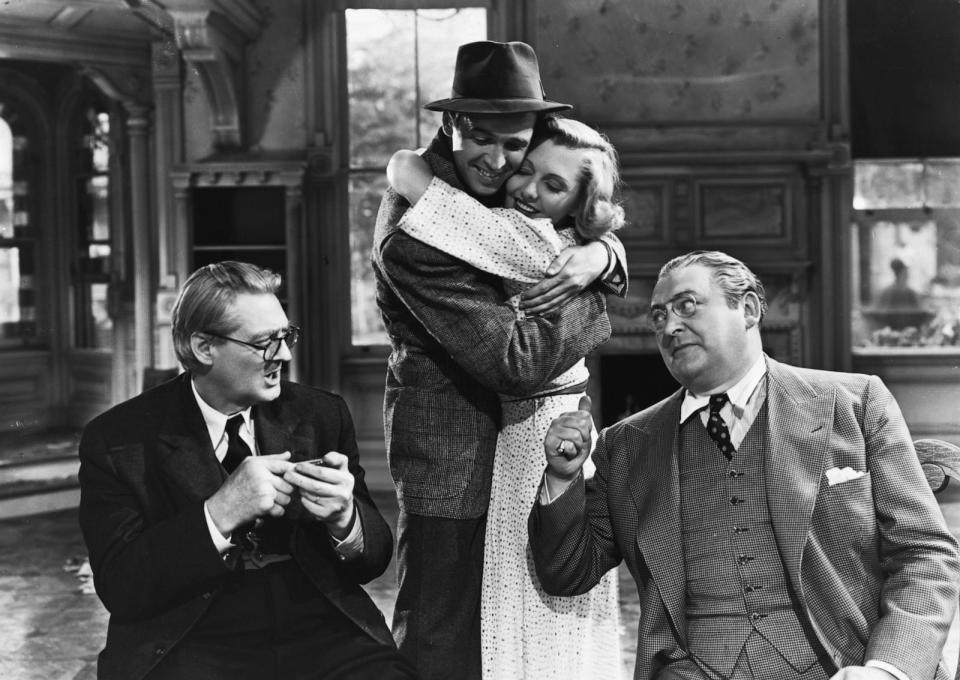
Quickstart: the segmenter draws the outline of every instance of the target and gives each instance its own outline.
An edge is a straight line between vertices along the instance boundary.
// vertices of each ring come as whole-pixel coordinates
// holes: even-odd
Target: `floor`
[[[41,515],[0,521],[0,624],[0,678],[7,680],[94,680],[96,656],[104,641],[107,615],[89,585],[89,578],[83,573],[85,550],[77,527],[75,511],[59,511]],[[635,587],[626,570],[620,567],[622,618],[621,646],[626,677],[632,677],[638,607]],[[389,620],[393,607],[395,573],[393,566],[368,589]],[[960,537],[960,484],[941,493],[941,504],[948,522],[955,533]],[[388,521],[395,525],[396,505],[391,493],[376,493],[376,499]]]

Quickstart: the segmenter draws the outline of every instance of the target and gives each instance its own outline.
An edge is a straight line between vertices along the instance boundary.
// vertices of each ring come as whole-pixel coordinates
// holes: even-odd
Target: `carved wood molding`
[[[223,12],[208,8],[198,9],[170,9],[170,15],[174,18],[176,40],[184,60],[196,69],[209,100],[213,116],[212,127],[216,149],[240,149],[244,142],[243,82],[244,45],[257,37],[262,19],[254,5],[240,3],[234,6],[246,8],[244,12],[233,11]]]

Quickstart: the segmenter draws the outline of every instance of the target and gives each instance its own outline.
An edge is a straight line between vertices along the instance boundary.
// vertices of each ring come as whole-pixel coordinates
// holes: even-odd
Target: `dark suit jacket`
[[[100,415],[85,428],[80,445],[80,524],[89,552],[96,590],[110,614],[106,645],[99,658],[99,678],[140,678],[189,631],[217,595],[231,571],[230,560],[225,561],[212,544],[202,506],[227,477],[216,457],[186,373]],[[294,522],[290,548],[296,562],[329,600],[376,640],[394,645],[384,617],[359,585],[383,574],[392,556],[392,534],[368,493],[359,461],[352,420],[343,399],[332,393],[284,381],[278,400],[253,407],[259,452],[267,454],[291,451],[293,461],[316,458],[334,449],[346,455],[355,478],[355,503],[364,532],[364,552],[353,560],[341,561],[335,554],[325,525],[307,518],[295,499],[283,521]]]
[[[906,425],[894,398],[877,377],[793,368],[768,359],[766,490],[775,537],[791,584],[818,636],[838,667],[860,665],[870,658],[889,662],[916,680],[947,677],[937,661],[957,604],[959,564],[956,545],[920,468]],[[641,610],[635,678],[651,678],[667,661],[682,657],[686,646],[685,585],[678,475],[678,424],[682,390],[667,399],[602,431],[595,453],[597,475],[584,486],[582,478],[549,506],[534,505],[528,527],[537,571],[547,592],[565,595],[584,592],[624,558],[639,587]],[[860,478],[830,486],[824,472],[837,466],[867,472]]]
[[[384,408],[385,436],[391,469],[401,506],[410,513],[459,519],[477,517],[486,513],[500,413],[499,393],[523,397],[536,392],[607,339],[611,332],[603,293],[595,288],[582,293],[566,305],[561,313],[518,319],[506,299],[501,280],[421,242],[397,229],[397,223],[410,204],[390,189],[381,203],[374,240],[373,263],[377,281],[377,301],[393,347],[388,363]],[[462,188],[454,168],[447,138],[438,135],[424,155],[435,175],[455,187]]]

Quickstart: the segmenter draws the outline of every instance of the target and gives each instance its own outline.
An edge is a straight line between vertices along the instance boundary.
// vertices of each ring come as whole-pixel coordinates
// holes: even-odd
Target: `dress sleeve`
[[[555,229],[548,219],[529,219],[514,209],[488,208],[465,193],[434,177],[420,200],[405,213],[398,225],[402,230],[418,240],[479,269],[505,279],[527,283],[539,281],[554,258],[568,245]]]

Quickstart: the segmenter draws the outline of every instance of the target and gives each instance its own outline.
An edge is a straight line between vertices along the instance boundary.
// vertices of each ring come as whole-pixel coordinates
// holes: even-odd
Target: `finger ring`
[[[561,440],[557,446],[556,449],[556,453],[559,455],[565,455],[565,450],[564,452],[566,441],[567,440]]]

